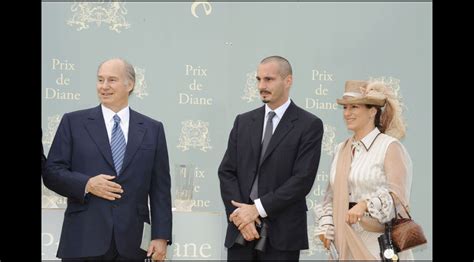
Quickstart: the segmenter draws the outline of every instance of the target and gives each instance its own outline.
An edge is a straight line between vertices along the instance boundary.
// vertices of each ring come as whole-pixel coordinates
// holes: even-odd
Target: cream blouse
[[[351,142],[355,148],[350,171],[348,184],[349,188],[349,201],[354,202],[367,201],[368,212],[365,214],[374,217],[381,223],[386,223],[395,216],[393,204],[393,200],[389,193],[392,186],[399,186],[403,187],[401,191],[405,193],[404,198],[408,201],[411,184],[411,177],[412,169],[411,160],[406,150],[403,146],[397,139],[382,133],[376,128],[359,141]],[[330,177],[326,192],[322,203],[315,206],[314,212],[316,216],[315,223],[315,236],[325,234],[326,239],[334,239],[334,226],[332,217],[333,193],[332,189],[335,179],[337,160],[344,143],[344,141],[336,146],[336,153],[331,165]],[[398,185],[390,185],[387,181],[386,166],[385,166],[388,147],[394,142],[400,150],[393,151],[399,153],[396,157],[398,164],[403,167],[397,169],[398,174],[392,174],[400,177],[403,182]]]

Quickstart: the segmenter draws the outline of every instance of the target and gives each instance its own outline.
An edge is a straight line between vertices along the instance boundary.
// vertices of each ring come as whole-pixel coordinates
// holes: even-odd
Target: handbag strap
[[[402,205],[402,206],[404,209],[409,218],[412,219],[411,216],[408,211],[405,204],[403,203],[395,193],[391,192],[390,193],[390,194],[392,197],[394,205],[395,213],[397,215],[401,218],[402,218],[400,214],[398,213],[397,212],[396,205],[394,197],[395,196]]]

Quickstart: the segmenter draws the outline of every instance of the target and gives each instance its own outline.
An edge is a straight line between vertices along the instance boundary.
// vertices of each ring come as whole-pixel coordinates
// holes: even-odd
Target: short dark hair
[[[280,74],[283,77],[285,77],[289,75],[292,75],[292,69],[291,65],[288,60],[280,56],[271,56],[264,58],[260,63],[260,64],[264,64],[270,62],[276,62],[279,64]]]

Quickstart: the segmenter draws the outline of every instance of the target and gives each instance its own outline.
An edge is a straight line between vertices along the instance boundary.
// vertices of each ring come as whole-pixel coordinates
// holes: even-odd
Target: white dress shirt
[[[128,138],[129,122],[130,115],[129,106],[127,106],[118,112],[116,113],[108,108],[103,105],[101,105],[103,115],[105,124],[106,127],[109,140],[109,144],[111,142],[112,130],[114,125],[114,121],[113,116],[116,114],[119,116],[121,120],[120,122],[120,126],[124,135],[126,143],[128,142]]]
[[[268,114],[270,111],[274,111],[275,115],[272,120],[273,124],[273,128],[272,133],[273,134],[277,127],[284,114],[289,106],[291,102],[291,99],[288,99],[284,104],[274,110],[272,110],[266,103],[265,107],[264,124],[262,132],[262,141],[263,143],[263,139],[267,121],[268,119]],[[267,217],[267,214],[259,198],[258,198],[254,200],[254,202],[258,211],[259,215],[263,218]]]

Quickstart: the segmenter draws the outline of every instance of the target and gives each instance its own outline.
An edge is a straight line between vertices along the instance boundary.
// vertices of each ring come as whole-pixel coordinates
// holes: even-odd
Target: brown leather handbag
[[[427,243],[427,240],[422,229],[420,225],[415,222],[411,217],[404,203],[401,203],[405,211],[409,218],[404,218],[398,213],[397,213],[395,201],[394,202],[395,211],[396,217],[392,221],[392,240],[395,247],[400,251],[408,250],[417,246]],[[391,194],[393,199],[393,196],[396,194]]]

